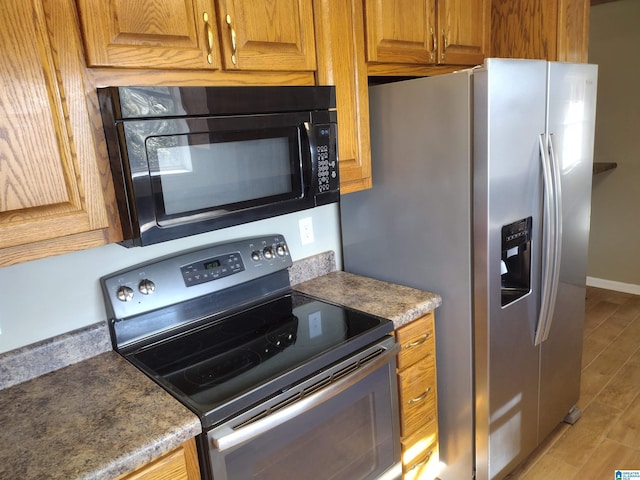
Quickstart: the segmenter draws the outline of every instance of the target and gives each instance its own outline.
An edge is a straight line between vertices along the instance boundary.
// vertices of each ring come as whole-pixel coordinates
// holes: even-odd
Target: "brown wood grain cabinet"
[[[369,121],[368,81],[365,62],[363,10],[361,0],[314,0],[316,41],[318,61],[317,81],[320,85],[336,85],[336,94],[339,138],[338,142],[340,166],[340,177],[341,193],[344,194],[371,187],[371,163]]]
[[[116,478],[116,480],[201,480],[196,447],[194,439],[191,439],[181,445],[161,456],[142,466]]]
[[[86,98],[78,93],[84,91],[79,33],[74,27],[75,12],[71,3],[46,0],[25,1],[19,0],[5,0],[1,7],[4,28],[0,29],[0,93],[2,113],[0,122],[0,267],[11,264],[107,243],[110,239],[110,213],[104,193],[110,182],[104,165],[97,162]]]
[[[396,330],[396,338],[402,349],[397,358],[397,368],[399,395],[403,475],[404,480],[414,479],[433,480],[437,472],[438,461],[437,396],[434,313],[431,312]]]
[[[515,2],[511,0],[492,0],[491,16],[492,28],[491,42],[492,56],[510,58],[525,58],[584,63],[588,61],[588,37],[590,0],[519,0]]]
[[[86,51],[88,65],[94,67],[102,66],[146,68],[250,70],[285,71],[312,71],[316,69],[312,0],[163,0],[132,0],[125,2],[114,0],[77,0]]]
[[[369,73],[375,75],[398,74],[403,72],[394,65],[401,64],[407,72],[411,73],[410,67],[434,65],[480,65],[489,52],[490,36],[490,0],[365,0],[366,50]],[[415,74],[420,74],[420,70],[414,70]]]

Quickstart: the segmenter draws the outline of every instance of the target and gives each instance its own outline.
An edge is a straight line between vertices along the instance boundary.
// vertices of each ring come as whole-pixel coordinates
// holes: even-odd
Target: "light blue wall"
[[[152,246],[128,249],[115,244],[25,263],[0,269],[0,353],[20,347],[106,319],[102,296],[99,284],[100,277],[126,267],[173,252],[242,237],[274,233],[282,234],[287,239],[293,261],[329,250],[335,251],[337,260],[341,258],[339,213],[337,203],[287,215]],[[312,217],[314,242],[306,245],[301,244],[298,219]]]

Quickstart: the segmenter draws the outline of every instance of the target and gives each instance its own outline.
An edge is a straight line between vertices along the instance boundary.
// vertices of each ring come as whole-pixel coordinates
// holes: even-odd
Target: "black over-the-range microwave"
[[[126,246],[143,246],[315,207],[339,201],[339,184],[335,88],[331,86],[154,87],[100,87],[98,94],[122,227]]]

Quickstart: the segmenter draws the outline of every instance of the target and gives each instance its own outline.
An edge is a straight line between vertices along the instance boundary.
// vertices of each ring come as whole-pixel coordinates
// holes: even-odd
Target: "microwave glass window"
[[[291,138],[286,136],[230,141],[213,142],[207,137],[207,143],[194,143],[194,136],[184,136],[154,137],[146,139],[154,192],[166,216],[217,209],[235,204],[247,204],[260,199],[284,196],[288,198],[295,197],[296,181],[292,168],[291,154]]]

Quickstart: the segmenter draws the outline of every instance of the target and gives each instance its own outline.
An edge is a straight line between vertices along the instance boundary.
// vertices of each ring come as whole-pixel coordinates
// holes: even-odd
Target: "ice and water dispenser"
[[[531,242],[532,216],[501,227],[501,303],[503,307],[526,295],[530,291],[531,283]]]

